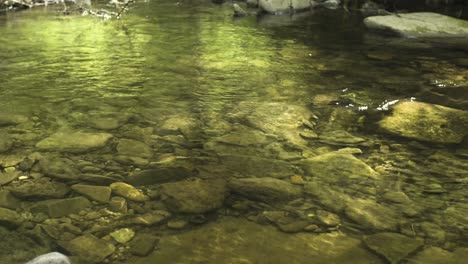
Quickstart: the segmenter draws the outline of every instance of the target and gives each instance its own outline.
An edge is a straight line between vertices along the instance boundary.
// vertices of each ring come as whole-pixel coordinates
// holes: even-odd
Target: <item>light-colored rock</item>
[[[329,183],[344,182],[353,182],[351,181],[364,182],[370,180],[377,180],[381,178],[380,174],[375,171],[364,162],[350,154],[341,154],[333,152],[313,157],[302,161],[300,163],[305,172],[309,175],[319,178],[325,182]]]
[[[109,208],[111,211],[120,213],[125,214],[127,213],[127,202],[125,198],[121,197],[112,197],[112,198],[109,203]]]
[[[226,184],[224,180],[198,180],[194,181],[185,181],[163,184],[160,188],[161,196],[164,203],[172,210],[176,212],[187,213],[203,213],[214,210],[222,206],[224,200],[227,195]]]
[[[135,235],[135,233],[132,229],[128,228],[121,228],[110,233],[109,235],[116,241],[121,244],[125,244],[131,240],[132,240]]]
[[[375,16],[369,17],[364,20],[365,25],[370,29],[393,33],[394,34],[405,37],[439,38],[456,37],[468,37],[468,21],[463,20],[439,14],[426,12],[421,12],[419,13],[413,13],[385,16]]]
[[[364,237],[364,241],[369,248],[378,254],[386,258],[390,263],[395,264],[399,263],[404,258],[424,245],[424,241],[420,239],[411,238],[397,233],[380,233]]]
[[[112,254],[115,250],[115,246],[111,243],[107,241],[88,234],[83,236],[78,237],[70,241],[60,242],[59,244],[74,255],[78,256],[84,260],[88,263],[99,263],[105,260],[105,258]]]
[[[72,186],[71,187],[72,190],[89,198],[92,200],[97,201],[103,203],[108,203],[112,192],[110,187],[104,186],[85,185],[83,184],[76,184]]]
[[[230,189],[234,192],[244,196],[250,199],[257,200],[269,203],[278,202],[285,202],[293,200],[302,197],[302,191],[301,187],[292,184],[286,181],[281,180],[273,178],[265,177],[263,178],[252,178],[232,179],[228,185]]]
[[[149,197],[131,185],[127,184],[123,182],[115,182],[110,185],[110,187],[115,194],[136,202],[143,202],[149,200]]]
[[[340,233],[324,234],[319,235],[307,233],[285,234],[268,225],[260,225],[247,221],[242,218],[236,218],[226,217],[197,229],[180,234],[166,236],[162,237],[158,246],[159,250],[155,251],[145,258],[130,260],[135,264],[158,263],[169,263],[190,264],[195,260],[199,263],[244,263],[267,264],[296,264],[313,263],[384,264],[380,259],[360,246],[360,241]]]
[[[130,220],[130,223],[135,224],[137,224],[147,226],[151,226],[160,224],[167,220],[171,215],[172,214],[168,212],[163,210],[156,210],[151,212],[150,212],[136,217]]]
[[[77,153],[86,152],[100,148],[105,146],[108,142],[113,136],[107,133],[96,133],[74,132],[57,132],[49,137],[37,143],[36,147],[41,150],[52,151],[57,151]]]
[[[392,109],[392,114],[381,120],[378,124],[381,129],[389,133],[404,137],[419,140],[440,143],[460,143],[468,133],[468,111],[464,111],[437,105],[430,104],[412,101],[404,101],[395,105]]]

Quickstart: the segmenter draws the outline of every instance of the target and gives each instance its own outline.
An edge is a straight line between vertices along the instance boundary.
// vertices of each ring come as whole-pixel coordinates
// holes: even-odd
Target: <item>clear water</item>
[[[206,148],[206,143],[231,131],[233,125],[250,125],[238,114],[269,103],[307,107],[316,117],[314,131],[319,134],[332,130],[345,130],[372,143],[358,146],[364,153],[358,157],[387,176],[372,195],[380,200],[383,190],[403,190],[413,202],[419,213],[402,217],[403,225],[394,231],[425,238],[427,244],[450,250],[466,246],[466,220],[453,220],[458,223],[452,226],[445,220],[447,207],[459,210],[461,219],[467,218],[466,189],[468,169],[462,147],[416,142],[387,135],[378,131],[374,123],[385,113],[376,109],[387,101],[415,98],[419,101],[435,103],[466,110],[468,97],[466,91],[468,84],[468,46],[466,42],[445,44],[380,38],[365,31],[360,15],[328,11],[277,17],[268,16],[233,19],[229,5],[217,5],[204,1],[159,1],[134,3],[121,20],[104,20],[91,16],[65,16],[57,12],[57,7],[39,8],[0,16],[0,114],[26,116],[29,121],[20,125],[0,127],[0,132],[14,138],[14,147],[1,156],[25,156],[37,151],[35,143],[58,131],[103,132],[91,125],[90,120],[97,117],[110,117],[130,126],[154,128],[153,140],[166,135],[158,129],[167,117],[183,117],[195,122],[190,135],[185,137],[191,148],[156,146],[152,163],[171,155],[188,157],[192,166],[201,171],[200,177],[212,178],[214,174],[232,175],[236,173],[215,162],[218,154],[239,154],[237,149],[216,153]],[[82,154],[62,154],[73,161],[86,160],[97,163],[112,159],[117,154],[111,145],[106,150]],[[314,155],[346,147],[311,139],[306,148]],[[373,233],[341,215],[344,222],[342,230],[356,236]],[[432,237],[416,226],[423,222],[435,223],[447,235],[442,239]],[[123,164],[121,172],[112,172],[124,178],[140,166]],[[423,192],[432,184],[437,184],[445,190],[438,194]],[[353,193],[352,187],[344,183],[338,187],[345,193]],[[125,134],[121,128],[108,131],[118,138]],[[256,155],[265,156],[259,146]],[[291,151],[299,155],[306,150]],[[442,93],[442,97],[434,96],[433,92]]]

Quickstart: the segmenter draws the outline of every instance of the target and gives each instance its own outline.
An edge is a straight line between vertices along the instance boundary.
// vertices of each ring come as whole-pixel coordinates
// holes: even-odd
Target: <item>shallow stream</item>
[[[95,16],[63,15],[57,5],[0,15],[0,206],[11,211],[0,213],[0,231],[13,238],[0,243],[0,263],[22,263],[39,254],[56,251],[80,256],[83,262],[130,263],[307,263],[313,257],[321,263],[428,263],[438,257],[456,263],[468,255],[468,162],[468,143],[444,144],[437,140],[417,140],[386,131],[378,125],[397,101],[413,101],[441,105],[466,112],[468,108],[468,45],[457,42],[448,43],[385,38],[367,32],[358,13],[325,10],[282,16],[251,16],[233,20],[230,4],[217,5],[207,1],[186,1],[153,0],[132,5],[120,20],[105,20]],[[94,191],[74,185],[107,187],[113,182],[126,182],[138,188],[139,200],[111,185],[113,197],[96,198]],[[68,199],[86,196],[92,203],[64,205],[79,208],[65,213],[46,203],[51,199]],[[135,239],[123,242],[108,234],[124,228],[136,233]],[[136,241],[146,244],[154,238],[151,250],[143,254]],[[112,9],[104,4],[94,4],[93,9]],[[89,253],[92,247],[99,248],[100,253]],[[15,210],[17,215],[1,218]]]

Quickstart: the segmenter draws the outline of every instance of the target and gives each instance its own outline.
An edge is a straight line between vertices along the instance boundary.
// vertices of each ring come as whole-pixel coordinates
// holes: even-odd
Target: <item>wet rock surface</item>
[[[58,132],[45,139],[44,139],[36,144],[36,147],[41,150],[60,151],[76,153],[83,152],[100,148],[105,146],[108,141],[112,138],[112,135],[107,133],[94,133],[74,132],[66,133],[62,132]]]
[[[399,103],[393,107],[392,114],[379,122],[381,129],[390,133],[405,137],[424,141],[428,141],[438,143],[460,143],[466,135],[468,130],[468,113],[464,111],[459,110],[436,105],[427,104],[413,101],[414,102],[403,102]]]

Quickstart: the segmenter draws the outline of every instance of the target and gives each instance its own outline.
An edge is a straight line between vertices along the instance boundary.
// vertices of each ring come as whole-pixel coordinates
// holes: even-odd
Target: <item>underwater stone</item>
[[[264,158],[252,156],[236,155],[220,155],[220,159],[223,165],[225,165],[230,171],[246,176],[266,177],[281,178],[296,174],[300,174],[300,170],[286,161],[271,159]]]
[[[468,111],[464,111],[437,105],[430,104],[412,101],[406,101],[396,104],[392,109],[392,114],[381,120],[378,124],[383,131],[400,136],[413,139],[438,143],[460,143],[468,133]]]
[[[154,250],[155,246],[158,241],[158,237],[148,234],[138,234],[130,243],[130,248],[129,250],[131,254],[138,256],[146,256]]]
[[[369,248],[378,254],[384,257],[392,264],[396,264],[398,263],[407,256],[418,249],[424,245],[424,241],[421,239],[416,239],[412,238],[396,233],[380,233],[364,237],[364,241]]]
[[[21,224],[22,220],[20,215],[14,211],[6,208],[1,208],[0,206],[0,226],[4,225],[11,226],[17,226]]]
[[[36,180],[28,181],[24,181],[20,184],[12,187],[10,190],[13,195],[19,198],[62,198],[66,196],[70,192],[70,188],[65,184],[60,182],[52,181],[48,178],[44,177]]]
[[[185,181],[170,183],[168,183],[161,185],[160,189],[162,200],[171,210],[184,213],[203,213],[214,210],[221,207],[227,194],[226,182],[223,180],[197,180],[195,181]]]
[[[20,201],[13,196],[9,191],[5,190],[0,190],[0,207],[2,207],[15,210],[20,204]]]
[[[364,228],[380,230],[396,230],[398,223],[398,216],[396,212],[389,208],[377,203],[373,200],[367,199],[352,199],[347,203],[347,207],[345,209],[346,216],[355,222],[359,224]]]
[[[83,197],[73,197],[75,198],[61,199],[54,199],[41,201],[34,204],[30,209],[31,212],[35,214],[40,213],[44,213],[51,217],[60,217],[71,214],[77,213],[86,208],[92,206],[89,200]]]
[[[328,183],[342,182],[345,181],[350,182],[354,180],[361,181],[367,181],[368,179],[375,180],[382,178],[379,173],[375,171],[364,162],[350,154],[342,154],[333,152],[324,154],[301,161],[300,163],[303,169],[311,176],[317,177]]]
[[[111,193],[111,188],[104,186],[85,185],[83,184],[76,184],[72,186],[71,187],[72,190],[89,198],[92,200],[97,201],[102,203],[106,203],[109,202],[110,197]]]
[[[152,148],[142,142],[130,139],[120,139],[118,144],[117,147],[117,151],[120,156],[135,157],[143,158],[144,159],[148,159],[152,158],[153,154]]]
[[[128,228],[121,228],[123,229],[119,229],[109,234],[112,237],[119,243],[124,244],[132,240],[135,235],[135,233],[132,229]]]
[[[162,168],[157,168],[145,170],[139,172],[134,175],[127,178],[126,181],[131,184],[135,186],[149,185],[154,184],[163,183],[182,180],[187,178],[193,175],[192,171],[184,167],[164,167]]]
[[[52,252],[37,257],[30,261],[25,264],[71,264],[71,263],[68,257],[60,253],[56,252]]]
[[[104,147],[113,136],[107,133],[95,133],[73,132],[68,133],[62,132],[58,132],[45,139],[44,139],[36,144],[36,147],[41,150],[58,151],[77,153],[87,152],[99,148]]]
[[[285,181],[273,178],[265,177],[263,178],[252,178],[232,179],[228,184],[229,188],[234,192],[244,196],[250,199],[257,200],[269,203],[280,202],[286,202],[302,197],[302,188],[298,186]]]
[[[133,201],[139,202],[143,202],[149,200],[149,197],[131,185],[127,184],[123,182],[115,182],[110,185],[110,187],[115,194],[126,198]]]
[[[66,250],[88,262],[97,263],[101,262],[108,256],[112,254],[115,250],[115,246],[111,243],[105,240],[96,237],[92,235],[85,235],[76,238],[70,241],[59,242],[60,246],[64,247]]]

